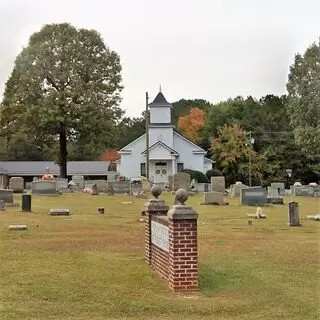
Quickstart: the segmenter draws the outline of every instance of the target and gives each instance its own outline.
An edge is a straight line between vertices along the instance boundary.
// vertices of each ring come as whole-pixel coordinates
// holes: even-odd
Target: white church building
[[[205,157],[206,151],[191,141],[174,130],[171,117],[172,105],[168,103],[161,91],[160,91],[154,100],[149,106],[150,121],[149,126],[149,179],[155,183],[166,183],[168,180],[168,176],[186,169],[196,170],[204,173],[208,170],[212,168],[213,161]],[[119,152],[120,158],[117,162],[117,171],[123,176],[130,178],[141,176],[146,176],[146,134],[143,135],[122,148]]]

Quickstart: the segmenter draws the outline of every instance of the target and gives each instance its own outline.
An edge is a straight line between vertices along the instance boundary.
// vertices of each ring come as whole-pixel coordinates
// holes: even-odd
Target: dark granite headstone
[[[268,202],[267,199],[267,193],[265,189],[259,186],[260,187],[256,187],[246,188],[241,189],[240,198],[240,203],[246,205],[264,205]]]
[[[297,202],[291,201],[293,202],[289,202],[288,206],[289,212],[289,226],[301,226],[299,219],[299,206]]]

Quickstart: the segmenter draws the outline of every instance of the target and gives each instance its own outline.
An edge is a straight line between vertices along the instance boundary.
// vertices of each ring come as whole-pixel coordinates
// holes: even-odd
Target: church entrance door
[[[157,162],[155,163],[155,167],[154,182],[157,183],[166,183],[168,180],[168,167],[167,162],[163,161],[159,162]]]

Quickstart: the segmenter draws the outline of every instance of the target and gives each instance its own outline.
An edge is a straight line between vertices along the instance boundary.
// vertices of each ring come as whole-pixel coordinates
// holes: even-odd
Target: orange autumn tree
[[[205,112],[196,106],[195,108],[191,108],[188,114],[184,116],[179,117],[177,126],[179,131],[189,139],[195,143],[199,144],[202,140],[202,131],[205,125]]]

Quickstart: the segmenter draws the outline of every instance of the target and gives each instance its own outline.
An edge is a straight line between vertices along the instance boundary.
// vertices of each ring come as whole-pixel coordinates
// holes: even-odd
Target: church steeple
[[[165,97],[164,96],[160,90],[159,92],[153,101],[149,106],[160,105],[169,105],[171,106],[167,101]]]
[[[172,106],[166,99],[161,91],[161,87],[160,85],[160,90],[159,92],[153,101],[153,102],[149,104],[150,114],[150,125],[165,126],[170,126],[172,125],[171,118],[171,112]]]

